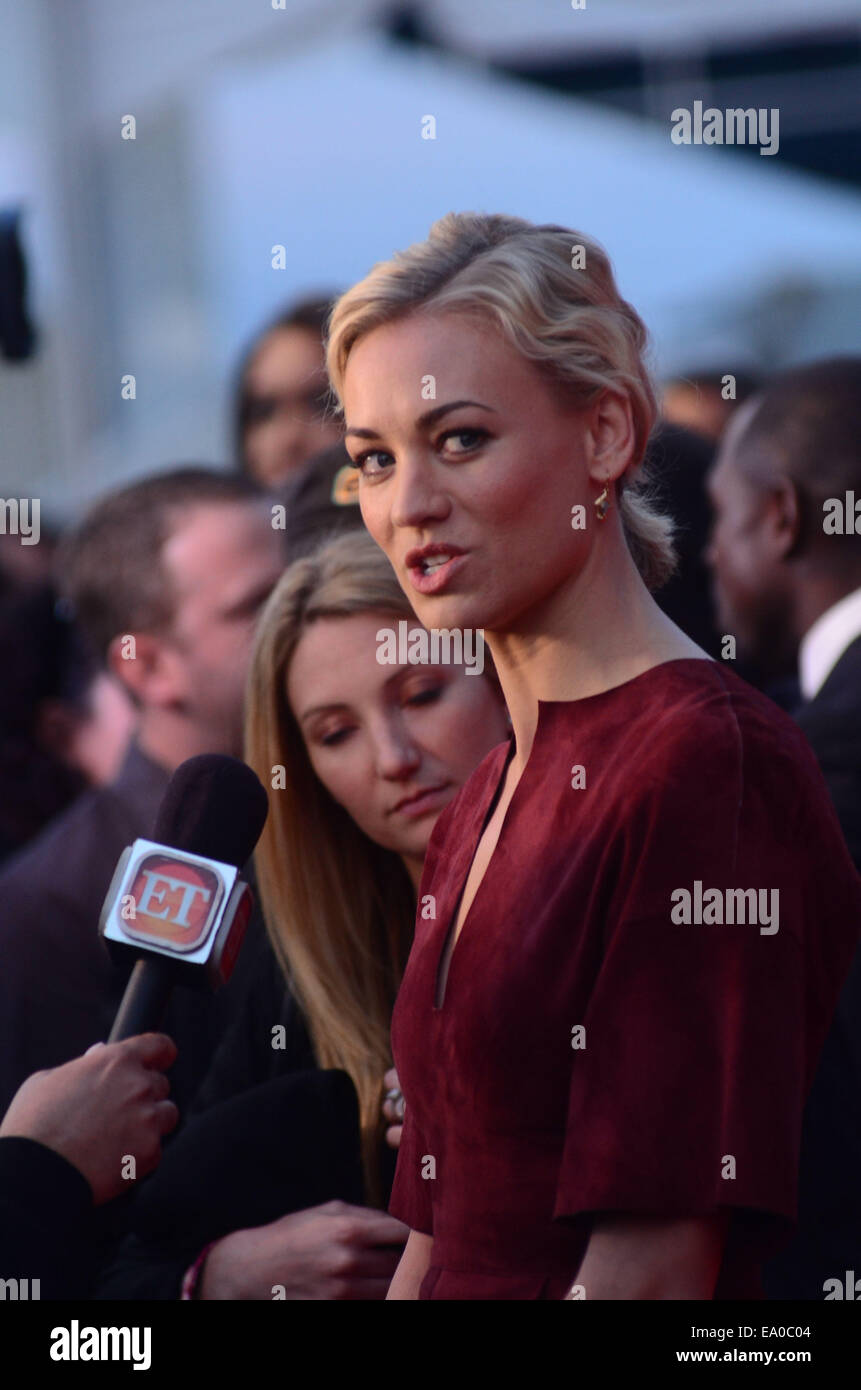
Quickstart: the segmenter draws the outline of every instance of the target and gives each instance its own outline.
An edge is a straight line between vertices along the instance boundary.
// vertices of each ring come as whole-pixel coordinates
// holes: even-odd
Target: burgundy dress
[[[435,1007],[439,966],[476,848],[499,791],[513,743],[493,749],[435,826],[422,879],[415,940],[393,1017],[393,1053],[407,1107],[390,1211],[413,1229],[433,1236],[432,1262],[421,1286],[421,1299],[564,1298],[585,1251],[594,1214],[612,1211],[685,1217],[733,1211],[716,1297],[760,1297],[759,1264],[792,1230],[803,1102],[861,927],[861,888],[816,763],[798,728],[778,708],[718,662],[679,658],[591,698],[541,703],[533,749],[505,816],[497,845],[452,953],[442,1008]],[[754,895],[730,897],[726,890],[765,890]],[[689,922],[678,889],[690,894]]]

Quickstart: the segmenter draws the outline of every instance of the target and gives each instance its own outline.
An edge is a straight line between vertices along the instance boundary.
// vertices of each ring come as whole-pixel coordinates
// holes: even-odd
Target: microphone
[[[137,958],[109,1037],[112,1042],[159,1028],[174,985],[218,988],[231,976],[253,907],[253,894],[238,872],[254,851],[268,812],[268,795],[253,770],[236,758],[206,753],[186,760],[174,773],[161,802],[152,840],[139,838],[121,854],[100,914],[99,932],[114,960],[121,964],[131,955]]]

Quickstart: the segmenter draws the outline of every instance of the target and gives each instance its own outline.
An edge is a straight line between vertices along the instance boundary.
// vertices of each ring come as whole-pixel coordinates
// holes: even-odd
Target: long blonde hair
[[[629,466],[615,486],[626,540],[645,584],[657,589],[675,569],[672,519],[657,510],[643,465],[646,447],[657,413],[655,392],[645,360],[647,332],[636,310],[620,296],[607,255],[595,240],[557,224],[537,225],[513,216],[450,212],[432,224],[427,238],[375,265],[366,276],[337,299],[328,322],[326,351],[328,376],[342,414],[343,372],[356,341],[374,328],[417,313],[451,310],[491,322],[523,356],[531,361],[564,401],[588,404],[607,388],[625,392],[631,400],[636,445]]]
[[[265,606],[257,632],[249,682],[246,724],[246,758],[269,792],[269,815],[254,858],[263,912],[271,943],[307,1022],[315,1055],[320,1067],[344,1069],[352,1079],[359,1098],[363,1166],[368,1200],[381,1201],[380,1168],[382,1077],[392,1064],[389,1038],[392,1009],[414,933],[415,891],[400,856],[374,843],[331,796],[315,774],[286,693],[287,670],[303,631],[317,620],[371,611],[415,621],[415,616],[385,556],[364,532],[340,536],[288,567]]]

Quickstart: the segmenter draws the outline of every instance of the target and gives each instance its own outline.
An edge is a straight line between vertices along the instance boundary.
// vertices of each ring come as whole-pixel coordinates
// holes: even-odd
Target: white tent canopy
[[[756,295],[798,285],[827,287],[856,281],[861,197],[783,167],[779,155],[759,158],[714,146],[672,144],[668,125],[651,124],[478,71],[473,66],[364,35],[252,72],[221,73],[207,100],[195,101],[198,163],[207,172],[200,210],[212,301],[224,306],[220,338],[233,347],[276,305],[302,289],[345,286],[390,252],[425,236],[431,221],[450,209],[504,211],[538,221],[561,222],[599,238],[614,259],[623,291],[643,313],[657,340],[661,362],[672,367],[702,358],[710,341],[713,353],[744,350],[744,319]],[[269,252],[274,243],[287,247],[287,273],[272,271]],[[436,140],[421,139],[421,122],[429,114],[436,119]]]
[[[648,0],[548,0],[469,0],[426,0],[422,8],[440,36],[473,54],[490,57],[531,57],[637,48],[644,53],[657,55],[707,45],[723,48],[757,42],[775,34],[784,36],[841,24],[859,26],[858,0],[779,0]]]
[[[431,31],[460,51],[483,58],[568,56],[635,49],[654,58],[709,45],[722,48],[839,25],[859,26],[858,0],[689,0],[585,0],[585,8],[575,10],[568,0],[416,0],[412,8]],[[112,114],[116,104],[142,100],[178,81],[188,80],[219,55],[303,43],[314,34],[333,38],[357,26],[384,19],[394,9],[389,0],[283,0],[284,8],[273,9],[272,0],[241,4],[231,0],[149,0],[142,4],[126,5],[108,0],[46,0],[54,22],[66,33],[66,54],[80,32],[86,48],[86,92],[93,109]]]

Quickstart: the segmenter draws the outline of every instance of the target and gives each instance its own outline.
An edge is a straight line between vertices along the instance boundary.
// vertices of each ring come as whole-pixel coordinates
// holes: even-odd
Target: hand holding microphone
[[[118,1196],[160,1163],[162,1138],[177,1125],[178,1115],[164,1071],[177,1058],[176,1044],[157,1032],[174,984],[219,985],[231,975],[251,909],[251,891],[238,875],[259,838],[268,808],[267,794],[251,769],[234,759],[207,755],[184,762],[170,782],[160,809],[154,841],[137,841],[122,854],[98,926],[110,950],[122,959],[137,958],[108,1044],[97,1043],[86,1055],[54,1069],[34,1074],[19,1088],[0,1124],[0,1158],[5,1176],[0,1199],[0,1258],[57,1297],[78,1296],[90,1287],[93,1232],[89,1202],[81,1174],[97,1206]]]
[[[97,1044],[83,1056],[59,1067],[33,1074],[20,1086],[0,1124],[0,1138],[13,1137],[33,1139],[60,1154],[84,1176],[91,1188],[96,1206],[110,1200],[130,1187],[128,1156],[135,1158],[135,1176],[140,1179],[154,1169],[161,1158],[161,1138],[175,1127],[178,1117],[177,1107],[168,1099],[169,1083],[163,1073],[178,1055],[174,1043],[164,1035],[148,1034],[115,1044]]]

